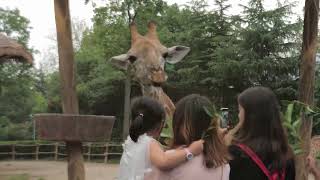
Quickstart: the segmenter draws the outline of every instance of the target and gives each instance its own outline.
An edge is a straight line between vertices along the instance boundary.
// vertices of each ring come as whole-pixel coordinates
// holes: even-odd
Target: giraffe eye
[[[164,53],[162,56],[163,58],[167,58],[168,56],[168,52]]]
[[[129,59],[130,63],[134,63],[137,59],[137,57],[135,56],[131,56],[133,55],[129,56],[128,61]]]

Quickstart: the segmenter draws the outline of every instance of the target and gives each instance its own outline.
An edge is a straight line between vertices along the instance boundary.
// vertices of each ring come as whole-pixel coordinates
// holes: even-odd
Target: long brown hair
[[[227,147],[223,142],[221,138],[218,134],[218,123],[217,118],[212,118],[205,109],[213,108],[213,105],[206,97],[194,94],[184,97],[176,104],[176,109],[173,116],[173,131],[174,135],[173,140],[173,146],[190,145],[194,141],[201,139],[204,132],[206,132],[206,136],[202,138],[205,140],[203,153],[204,157],[204,163],[207,168],[211,168],[220,166],[228,162],[228,158]]]
[[[284,167],[286,160],[293,157],[287,138],[286,133],[283,126],[282,127],[281,118],[282,118],[278,101],[275,95],[269,88],[261,87],[254,87],[246,90],[241,93],[238,97],[238,103],[243,107],[244,111],[244,121],[241,128],[235,138],[234,143],[241,143],[245,144],[255,151],[263,161],[271,165],[270,169],[280,169]]]

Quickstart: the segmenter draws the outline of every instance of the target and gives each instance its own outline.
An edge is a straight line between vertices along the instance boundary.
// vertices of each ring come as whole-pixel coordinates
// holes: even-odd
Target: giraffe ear
[[[109,60],[111,64],[118,68],[123,70],[127,70],[130,62],[128,61],[129,57],[127,54],[120,54],[122,55],[115,56],[113,57]]]
[[[189,53],[190,49],[189,47],[183,46],[175,46],[168,48],[168,57],[166,59],[167,62],[171,64],[174,64],[180,61]]]

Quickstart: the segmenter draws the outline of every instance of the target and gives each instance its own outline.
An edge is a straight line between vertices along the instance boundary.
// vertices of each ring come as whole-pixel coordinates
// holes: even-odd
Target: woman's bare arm
[[[231,143],[235,135],[239,130],[241,127],[242,123],[238,123],[234,128],[230,130],[226,133],[225,132],[224,138],[223,138],[226,145],[231,145]]]
[[[150,159],[152,164],[158,168],[162,170],[167,170],[173,168],[186,161],[186,151],[183,149],[176,149],[172,152],[166,154],[160,146],[158,142],[154,141],[152,141],[150,145]],[[194,155],[199,155],[203,150],[203,140],[200,140],[193,142],[188,148],[190,152]]]

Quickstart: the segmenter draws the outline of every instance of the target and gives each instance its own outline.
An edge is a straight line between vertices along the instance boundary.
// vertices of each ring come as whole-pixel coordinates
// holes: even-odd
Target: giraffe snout
[[[153,85],[157,86],[161,86],[162,84],[166,82],[167,78],[167,77],[166,73],[162,70],[158,70],[156,71],[152,71],[150,76],[149,77],[150,80],[152,81]]]

